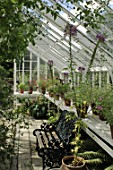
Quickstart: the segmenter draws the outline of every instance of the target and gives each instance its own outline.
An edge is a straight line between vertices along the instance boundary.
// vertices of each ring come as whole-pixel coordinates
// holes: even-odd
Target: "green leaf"
[[[11,0],[12,3],[17,3],[17,0]]]

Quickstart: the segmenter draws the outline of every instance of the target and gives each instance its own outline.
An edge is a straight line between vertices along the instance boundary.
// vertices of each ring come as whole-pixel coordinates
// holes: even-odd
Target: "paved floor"
[[[38,156],[36,150],[35,152],[36,143],[36,139],[34,135],[33,137],[33,130],[37,128],[40,128],[40,124],[42,124],[42,120],[28,119],[30,120],[28,120],[30,124],[28,129],[20,128],[18,126],[17,130],[15,142],[15,152],[17,156],[12,160],[12,163],[11,170],[42,170],[42,159]],[[58,170],[58,168],[55,169]]]

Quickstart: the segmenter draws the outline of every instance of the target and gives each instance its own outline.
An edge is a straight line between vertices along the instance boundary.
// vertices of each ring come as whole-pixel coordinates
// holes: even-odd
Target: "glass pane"
[[[59,78],[59,72],[55,67],[54,72],[54,76],[57,78]]]
[[[46,62],[41,59],[40,60],[40,65],[45,65]]]
[[[32,70],[37,70],[37,62],[32,62]]]
[[[101,83],[102,87],[106,85],[107,83],[107,72],[103,71],[102,73],[101,71]]]
[[[25,62],[24,65],[24,69],[26,70],[30,70],[30,62]]]
[[[94,82],[95,86],[99,86],[99,72],[95,72],[94,75]]]
[[[32,55],[32,61],[37,61],[37,56],[33,54]]]
[[[30,60],[30,51],[27,51],[25,56],[24,60]]]

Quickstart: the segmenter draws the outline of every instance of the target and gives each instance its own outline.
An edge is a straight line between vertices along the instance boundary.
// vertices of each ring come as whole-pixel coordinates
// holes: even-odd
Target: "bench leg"
[[[43,156],[42,158],[42,170],[45,170],[46,165],[45,167],[45,160]]]

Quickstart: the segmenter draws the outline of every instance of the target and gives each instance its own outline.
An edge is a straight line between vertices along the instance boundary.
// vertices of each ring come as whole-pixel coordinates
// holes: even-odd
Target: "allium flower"
[[[49,66],[53,66],[53,60],[48,60],[48,64]]]
[[[77,35],[77,27],[71,24],[67,24],[64,31],[64,36],[70,35],[75,36],[73,35]]]
[[[97,39],[101,42],[105,42],[105,37],[101,34],[97,34],[96,39]]]
[[[86,69],[83,67],[79,67],[78,70],[80,71],[84,71]]]
[[[64,76],[67,77],[68,75],[68,73],[64,72]]]
[[[99,106],[97,106],[98,111],[99,110],[103,110],[103,108],[100,104]]]

